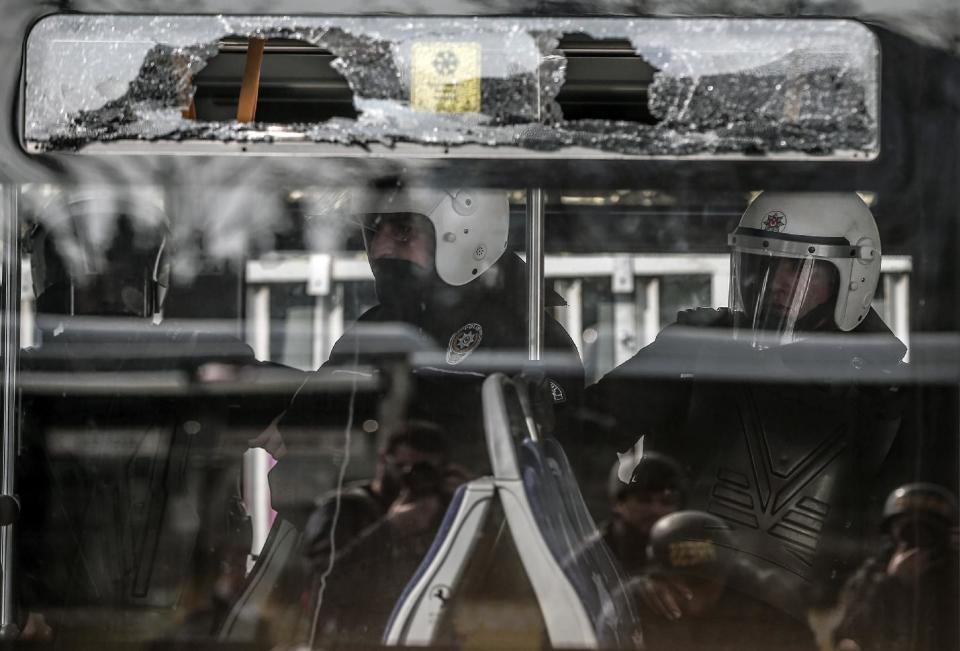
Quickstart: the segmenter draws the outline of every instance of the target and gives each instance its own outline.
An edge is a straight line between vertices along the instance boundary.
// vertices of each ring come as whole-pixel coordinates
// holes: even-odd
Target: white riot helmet
[[[764,192],[747,207],[735,231],[727,236],[731,251],[730,305],[734,312],[736,328],[750,331],[755,336],[763,333],[779,337],[780,344],[792,341],[798,331],[821,329],[853,330],[867,315],[879,280],[881,261],[879,233],[871,211],[856,193],[790,193]]]
[[[356,215],[362,215],[365,229],[376,228],[370,216],[396,214],[415,214],[424,216],[434,226],[435,242],[434,260],[438,276],[449,285],[462,286],[477,278],[494,265],[506,250],[509,226],[509,206],[505,191],[464,188],[413,188],[400,185],[392,188],[358,196],[351,210]]]

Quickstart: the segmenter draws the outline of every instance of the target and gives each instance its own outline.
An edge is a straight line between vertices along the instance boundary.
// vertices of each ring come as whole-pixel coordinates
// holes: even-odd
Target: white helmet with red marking
[[[764,192],[754,199],[744,213],[737,227],[727,238],[731,249],[731,307],[740,320],[739,325],[756,332],[774,332],[788,339],[797,331],[832,329],[850,332],[863,320],[869,311],[880,276],[881,256],[879,232],[871,211],[856,193],[804,193]]]

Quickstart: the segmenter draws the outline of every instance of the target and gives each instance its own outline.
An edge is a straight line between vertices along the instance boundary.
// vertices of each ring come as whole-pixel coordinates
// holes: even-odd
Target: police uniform
[[[881,270],[881,246],[877,224],[868,206],[854,193],[763,192],[751,201],[727,241],[731,249],[730,308],[682,311],[676,326],[665,329],[653,343],[590,389],[588,400],[595,412],[613,415],[613,438],[622,450],[644,435],[644,447],[675,458],[692,481],[687,507],[714,514],[730,524],[742,555],[751,558],[772,586],[757,596],[801,618],[812,599],[826,600],[838,590],[842,577],[856,565],[872,529],[866,522],[877,496],[886,492],[878,486],[900,428],[905,400],[897,385],[906,349],[871,308]]]
[[[362,226],[379,304],[360,316],[356,324],[334,345],[329,359],[296,396],[278,426],[288,450],[270,473],[271,491],[279,515],[302,530],[318,490],[318,465],[310,455],[322,430],[340,433],[351,423],[377,422],[377,431],[392,432],[412,419],[431,422],[447,437],[448,460],[479,476],[489,471],[481,395],[482,382],[493,372],[529,373],[524,264],[508,250],[509,208],[506,192],[468,188],[407,187],[397,179],[386,179],[371,192],[354,194],[351,213]],[[394,579],[374,596],[381,609],[370,604],[369,617],[349,626],[380,638],[383,615],[399,596],[427,548],[387,534],[362,537],[364,551],[352,557],[382,561],[379,571],[369,562],[354,563],[338,554],[338,576],[355,577],[337,584],[348,591],[359,581],[381,580],[388,573]],[[557,415],[552,433],[561,439],[570,438],[565,411],[574,408],[582,394],[583,369],[576,347],[558,322],[545,313],[544,348],[546,365],[534,368],[552,408],[543,411]],[[318,390],[334,373],[356,373],[363,368],[374,369],[380,384],[372,391],[335,395]],[[412,332],[417,340],[411,350],[391,350],[367,335],[369,327],[381,324],[397,324],[390,330]],[[306,434],[307,442],[295,442],[288,434]],[[429,240],[435,248],[429,252],[422,248]]]
[[[654,342],[586,391],[588,409],[613,417],[615,425],[607,432],[620,450],[628,448],[644,434],[644,449],[663,453],[680,462],[691,482],[687,506],[713,514],[729,523],[741,552],[753,558],[761,571],[775,574],[779,588],[761,596],[775,605],[801,616],[811,590],[826,583],[835,591],[843,575],[851,569],[873,527],[864,521],[884,462],[900,427],[904,399],[897,387],[859,383],[858,378],[896,370],[906,350],[872,310],[845,346],[822,346],[810,340],[761,351],[733,338],[728,328],[732,319],[726,310],[699,310],[682,313],[677,326],[666,328]],[[756,381],[723,381],[724,371],[734,360],[758,373]],[[809,364],[834,381],[799,380]],[[859,346],[857,334],[872,334],[870,346]]]
[[[501,260],[503,274],[493,288],[480,283],[457,287],[438,287],[439,295],[427,295],[426,300],[407,322],[432,343],[422,358],[427,362],[411,366],[404,359],[405,377],[412,381],[405,417],[435,423],[449,438],[450,460],[477,475],[489,470],[483,427],[481,385],[488,374],[498,370],[516,373],[530,368],[526,361],[525,295],[520,273],[523,269],[518,260]],[[544,394],[548,391],[555,418],[554,435],[563,443],[578,439],[574,414],[582,399],[583,369],[576,347],[562,326],[551,316],[545,313],[544,356],[551,364],[543,381]],[[316,466],[296,458],[303,450],[293,449],[271,471],[271,489],[277,497],[274,507],[302,528],[307,514],[294,505],[311,505],[316,495]],[[360,316],[357,324],[335,344],[329,359],[315,376],[318,381],[333,369],[398,363],[396,356],[365,350],[365,341],[355,335],[363,324],[397,323],[397,315],[377,305]],[[281,432],[317,422],[348,422],[350,401],[341,396],[324,396],[320,392],[300,391],[280,423]],[[380,417],[380,404],[384,394],[352,400],[354,424]],[[559,304],[559,296],[553,295],[549,303]],[[389,430],[391,424],[380,423]]]
[[[381,419],[386,392],[347,396],[310,391],[310,382],[320,383],[330,374],[358,368],[400,369],[410,382],[409,397],[399,417],[431,422],[448,438],[449,460],[478,476],[490,470],[483,425],[481,386],[487,375],[495,371],[520,372],[528,368],[524,285],[520,260],[510,254],[482,281],[455,288],[435,282],[413,309],[402,314],[381,304],[360,315],[358,322],[335,345],[328,360],[293,401],[278,425],[286,443],[288,432],[338,424],[338,435],[351,419],[355,426],[369,419]],[[330,578],[317,634],[370,643],[379,640],[392,608],[426,551],[433,531],[411,540],[396,533],[382,521],[335,556],[337,566]],[[269,472],[273,503],[280,516],[302,530],[323,517],[331,502],[317,509],[313,507],[318,490],[318,466],[305,444],[287,443],[288,453]],[[544,359],[559,359],[559,374],[552,365],[542,384],[556,415],[554,433],[559,438],[570,437],[568,410],[574,409],[582,396],[583,370],[575,345],[557,321],[545,313]],[[377,350],[357,334],[364,325],[399,322],[412,327],[430,343],[418,364],[411,365],[407,357]],[[304,538],[307,546],[321,541],[315,534]],[[390,422],[379,424],[390,432]],[[305,547],[307,556],[317,550]],[[321,568],[314,567],[315,581]],[[558,295],[547,302],[557,304]],[[356,599],[365,605],[357,609]]]

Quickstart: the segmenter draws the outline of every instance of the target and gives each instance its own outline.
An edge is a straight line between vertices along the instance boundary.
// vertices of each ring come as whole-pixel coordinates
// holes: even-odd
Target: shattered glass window
[[[960,56],[879,22],[799,18],[547,16],[552,7],[574,14],[581,3],[532,2],[538,16],[122,15],[47,12],[27,0],[10,0],[20,10],[0,27],[0,206],[0,638],[73,647],[452,648],[835,651],[959,649],[960,335],[959,201]]]
[[[54,16],[41,21],[29,35],[26,60],[25,141],[36,150],[79,148],[89,143],[131,139],[260,143],[320,143],[363,146],[408,143],[445,147],[469,145],[516,148],[532,153],[580,150],[596,154],[642,156],[690,156],[698,154],[875,157],[878,145],[878,51],[875,39],[865,27],[849,21],[677,19],[475,19],[305,18]],[[225,48],[243,38],[313,47],[330,55],[329,67],[345,79],[356,118],[337,115],[321,120],[303,112],[285,124],[193,117],[190,101],[203,92],[204,69]],[[643,63],[628,76],[597,85],[596,74],[577,53],[619,44],[620,53]],[[637,106],[625,114],[591,114],[575,101],[585,76],[594,76],[593,105],[631,85],[638,88]],[[279,60],[283,46],[267,50],[265,60]],[[86,66],[90,60],[111,60],[110,66]]]

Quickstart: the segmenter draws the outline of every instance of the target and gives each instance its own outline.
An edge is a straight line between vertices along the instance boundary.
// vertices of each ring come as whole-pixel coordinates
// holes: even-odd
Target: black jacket
[[[663,331],[657,340],[586,391],[587,411],[593,415],[591,431],[605,432],[606,445],[623,451],[644,436],[644,448],[674,457],[692,481],[687,507],[711,512],[729,522],[742,552],[754,558],[762,571],[769,569],[785,589],[776,591],[776,605],[800,616],[811,599],[836,593],[844,575],[854,568],[876,526],[868,521],[870,512],[886,493],[877,484],[899,430],[904,407],[904,394],[894,383],[905,349],[873,311],[853,333],[814,338],[761,352],[731,336],[728,311],[699,310],[682,313],[678,324]]]
[[[583,370],[577,349],[563,327],[551,316],[545,313],[544,362],[538,366],[527,362],[527,331],[525,287],[516,262],[501,262],[505,268],[497,281],[489,285],[483,277],[463,287],[442,287],[411,322],[400,323],[380,305],[367,310],[335,345],[327,362],[308,380],[278,425],[290,452],[271,471],[271,488],[276,498],[273,507],[301,528],[316,496],[334,486],[317,484],[317,463],[311,460],[310,448],[318,444],[317,438],[332,434],[340,444],[346,422],[352,421],[356,427],[370,419],[389,429],[391,419],[411,418],[433,422],[448,435],[450,460],[479,475],[489,470],[482,415],[481,388],[484,379],[493,372],[524,373],[541,376],[545,387],[552,391],[555,421],[554,435],[563,442],[575,439],[573,413],[582,401]],[[349,377],[353,369],[372,370],[380,379],[375,389],[357,394],[324,392],[323,387],[333,376]],[[387,333],[375,327],[386,324],[397,326]]]

